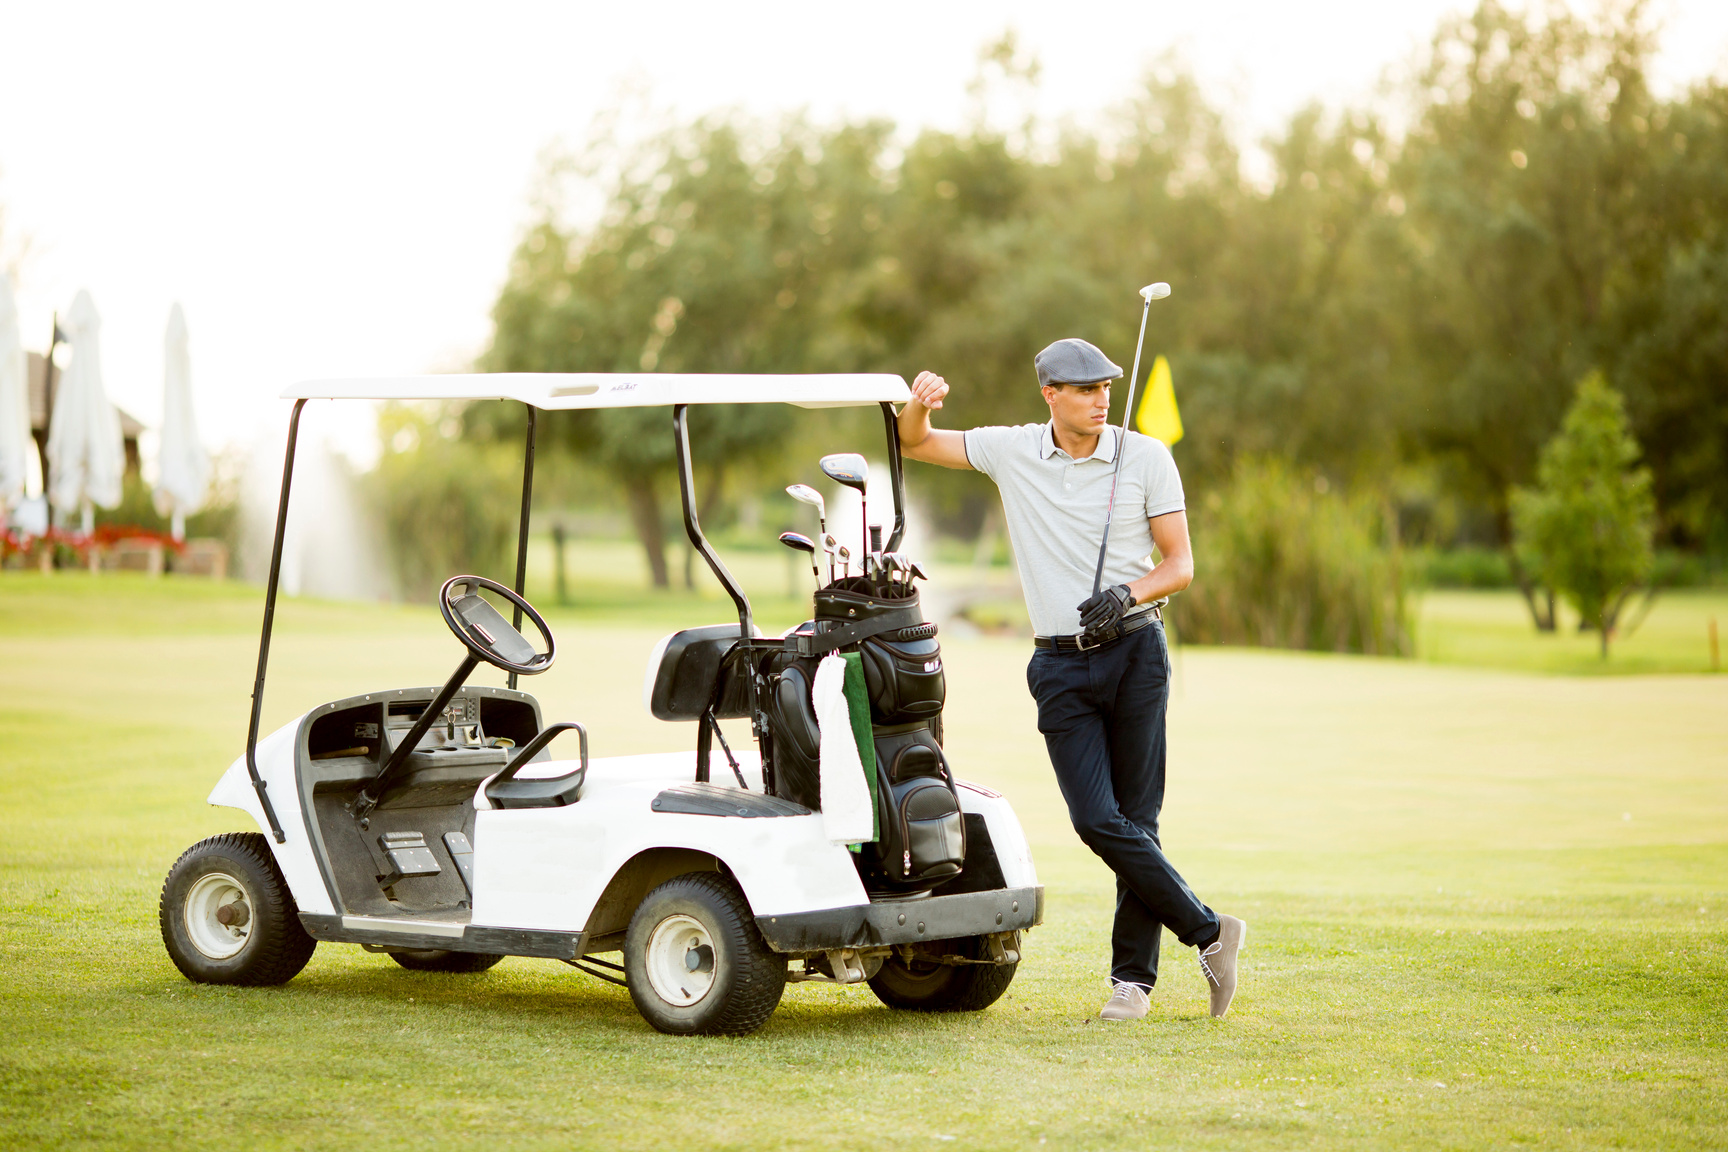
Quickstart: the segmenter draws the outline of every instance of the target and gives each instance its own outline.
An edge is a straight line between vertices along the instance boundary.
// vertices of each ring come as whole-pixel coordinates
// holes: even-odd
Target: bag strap
[[[909,625],[897,613],[849,625],[811,636],[795,635],[787,638],[794,642],[793,647],[799,657],[811,657],[825,655],[838,649],[884,633],[900,631],[916,625]]]

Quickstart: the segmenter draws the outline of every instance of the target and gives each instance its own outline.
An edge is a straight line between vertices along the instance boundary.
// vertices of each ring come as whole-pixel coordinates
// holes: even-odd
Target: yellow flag
[[[1174,393],[1172,375],[1166,358],[1159,354],[1153,365],[1147,391],[1136,414],[1135,427],[1141,432],[1172,446],[1183,437],[1183,428]]]

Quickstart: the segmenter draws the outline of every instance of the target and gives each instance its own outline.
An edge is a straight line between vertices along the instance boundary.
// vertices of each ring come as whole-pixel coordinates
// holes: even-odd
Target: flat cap
[[[1108,359],[1096,346],[1082,339],[1069,338],[1055,341],[1036,355],[1035,364],[1040,386],[1059,384],[1083,384],[1118,378],[1123,375],[1123,370]]]

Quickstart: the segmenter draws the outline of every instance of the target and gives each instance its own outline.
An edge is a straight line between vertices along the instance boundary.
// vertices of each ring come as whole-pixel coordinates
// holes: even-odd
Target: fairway
[[[886,1010],[867,989],[794,984],[764,1030],[744,1039],[672,1039],[649,1030],[623,992],[551,961],[511,959],[478,976],[415,974],[354,946],[322,944],[304,973],[278,990],[188,984],[170,964],[157,933],[156,895],[169,864],[198,837],[248,827],[240,813],[206,807],[203,797],[243,747],[261,595],[249,587],[3,572],[0,586],[0,1146],[39,1148],[928,1148],[1722,1148],[1728,1138],[1728,675],[1559,676],[1445,664],[1184,647],[1176,655],[1164,843],[1203,899],[1250,922],[1240,995],[1228,1019],[1212,1021],[1192,953],[1169,940],[1150,1018],[1136,1025],[1103,1025],[1113,878],[1071,833],[1034,724],[1021,639],[943,639],[949,678],[946,748],[959,774],[1007,793],[1031,837],[1048,909],[1007,996],[982,1014],[926,1017]],[[442,682],[460,655],[432,609],[287,601],[281,610],[264,713],[266,731],[318,703],[362,690]],[[547,717],[588,723],[596,756],[691,747],[693,729],[652,721],[640,707],[641,671],[668,612],[607,624],[591,612],[547,613],[560,638],[559,667],[532,684]],[[712,604],[682,623],[724,619]]]

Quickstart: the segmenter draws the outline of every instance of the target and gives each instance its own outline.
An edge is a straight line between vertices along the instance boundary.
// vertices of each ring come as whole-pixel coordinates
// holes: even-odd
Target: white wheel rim
[[[184,905],[184,921],[190,941],[199,952],[214,961],[232,957],[244,948],[255,922],[255,911],[251,906],[245,890],[237,879],[227,873],[213,872],[200,877],[188,892]],[[236,914],[233,909],[243,910],[243,923],[233,923]],[[227,908],[230,923],[224,923],[219,916]]]
[[[675,1007],[688,1007],[701,1001],[713,987],[715,976],[715,960],[713,939],[706,926],[692,916],[676,914],[661,921],[650,935],[646,950],[646,969],[650,984],[659,998]]]

